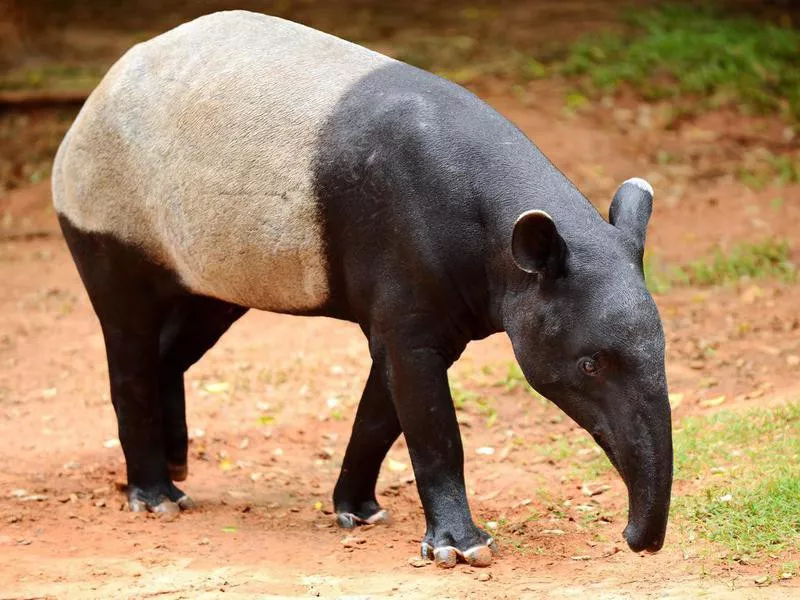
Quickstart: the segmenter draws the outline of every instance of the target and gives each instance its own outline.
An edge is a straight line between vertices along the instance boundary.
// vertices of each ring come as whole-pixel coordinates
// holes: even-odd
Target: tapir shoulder
[[[191,290],[248,306],[277,310],[307,310],[323,303],[327,293],[323,234],[314,190],[312,160],[318,149],[320,131],[349,87],[371,72],[395,61],[367,49],[286,20],[233,10],[203,17],[132,48],[110,71],[90,97],[59,150],[54,170],[54,203],[57,211],[82,230],[110,233],[141,248],[173,270]]]

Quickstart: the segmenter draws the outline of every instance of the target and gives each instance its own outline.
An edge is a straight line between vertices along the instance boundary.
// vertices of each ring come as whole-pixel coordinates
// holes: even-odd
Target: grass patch
[[[72,90],[92,90],[99,82],[106,71],[106,67],[78,66],[52,64],[36,68],[20,69],[11,71],[0,77],[0,90],[49,90],[54,91],[59,90],[63,91]]]
[[[482,418],[486,427],[491,428],[496,424],[498,417],[498,413],[494,405],[494,400],[491,396],[487,396],[465,389],[459,383],[451,383],[451,394],[456,411],[473,414]]]
[[[745,243],[734,246],[730,251],[724,252],[718,248],[708,257],[696,260],[677,267],[666,267],[657,262],[651,255],[645,257],[644,266],[645,278],[649,289],[656,294],[668,292],[673,286],[710,286],[734,283],[745,278],[757,279],[772,278],[791,283],[797,280],[797,268],[791,259],[791,253],[788,241],[782,240],[768,239],[758,243]]]
[[[791,154],[777,155],[767,151],[763,151],[753,165],[743,166],[736,173],[738,179],[747,186],[757,191],[763,190],[767,185],[782,186],[800,183],[800,154]]]
[[[496,43],[490,44],[479,41],[482,36],[458,35],[427,35],[395,40],[395,57],[399,60],[429,71],[462,85],[469,85],[487,78],[495,78],[521,82],[544,78],[549,72],[545,65],[529,54],[518,49],[500,39],[496,39]]]
[[[622,34],[589,35],[574,44],[560,69],[563,74],[582,77],[580,87],[587,94],[613,93],[625,84],[631,85],[647,99],[698,97],[709,107],[733,104],[754,112],[780,114],[792,121],[800,121],[800,71],[797,67],[797,57],[800,52],[800,31],[781,27],[753,18],[727,15],[713,8],[677,4],[626,13],[625,20],[628,29]]]
[[[743,413],[724,411],[711,416],[684,419],[674,433],[676,480],[695,481],[696,490],[675,497],[672,512],[682,520],[685,529],[727,547],[737,556],[756,557],[762,553],[800,548],[800,438],[797,434],[800,424],[800,403],[792,403],[773,410],[757,409]]]
[[[775,409],[756,409],[742,413],[723,411],[710,416],[686,418],[676,425],[673,436],[675,480],[672,509],[673,527],[679,527],[685,537],[698,536],[727,548],[733,559],[758,559],[763,553],[775,553],[784,550],[800,550],[800,435],[800,403],[792,403]],[[593,480],[613,470],[604,455],[574,468],[572,475],[581,480]],[[689,490],[678,493],[679,486]]]

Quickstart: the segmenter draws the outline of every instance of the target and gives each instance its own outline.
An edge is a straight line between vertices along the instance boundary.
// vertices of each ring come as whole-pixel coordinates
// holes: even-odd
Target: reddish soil
[[[424,525],[405,446],[399,441],[379,482],[380,500],[393,514],[394,524],[345,533],[334,526],[330,497],[368,365],[366,346],[357,327],[325,319],[307,319],[251,312],[189,373],[190,477],[184,487],[198,502],[198,508],[171,522],[123,511],[124,464],[116,439],[100,330],[55,224],[46,182],[10,193],[3,199],[4,240],[0,246],[0,440],[0,566],[2,597],[93,598],[146,597],[177,598],[309,596],[486,597],[694,597],[703,592],[715,597],[786,597],[792,581],[757,590],[752,579],[768,566],[727,565],[699,541],[689,545],[673,527],[661,554],[643,557],[628,551],[620,535],[625,522],[626,498],[623,483],[610,472],[591,484],[607,483],[611,489],[589,501],[571,470],[582,454],[595,455],[592,443],[568,460],[555,459],[546,452],[555,439],[583,444],[587,436],[555,410],[521,391],[499,387],[513,357],[504,335],[473,344],[452,371],[455,382],[494,398],[498,417],[492,427],[473,405],[460,412],[471,506],[479,522],[498,521],[502,552],[490,569],[412,567]],[[650,250],[670,260],[697,257],[713,244],[773,235],[790,236],[800,227],[800,186],[751,192],[731,178],[717,177],[702,184],[654,166],[637,135],[590,117],[562,116],[553,90],[542,89],[538,110],[501,98],[489,99],[517,123],[603,208],[618,181],[640,173],[655,180],[657,205],[650,236]],[[686,394],[675,416],[711,411],[700,403],[705,397],[726,395],[725,407],[745,407],[798,398],[798,287],[752,281],[728,289],[677,289],[658,298],[669,339],[668,373],[672,391]],[[725,129],[712,121],[698,146],[725,138]],[[585,524],[580,511],[587,505],[603,517]],[[671,144],[684,133],[661,133],[661,144]],[[786,199],[780,211],[769,207],[775,194]],[[475,452],[483,445],[497,449],[490,457]]]
[[[497,522],[501,553],[489,569],[412,567],[425,526],[406,449],[401,440],[392,450],[378,487],[382,504],[392,512],[393,524],[345,532],[335,527],[330,499],[369,362],[366,345],[356,326],[325,319],[289,317],[250,311],[186,377],[190,432],[190,477],[182,487],[197,501],[197,508],[170,522],[124,511],[124,466],[110,402],[101,332],[57,227],[49,197],[49,181],[40,179],[71,115],[48,109],[4,115],[0,140],[0,462],[0,598],[185,598],[324,597],[477,598],[698,598],[785,598],[797,593],[797,578],[757,589],[753,578],[799,556],[785,555],[751,566],[720,559],[722,549],[686,539],[672,526],[663,551],[653,556],[630,553],[621,536],[628,507],[623,483],[610,472],[589,483],[576,476],[575,465],[599,452],[585,434],[555,409],[519,389],[508,390],[501,384],[514,357],[503,334],[472,345],[451,371],[453,382],[493,399],[496,421],[471,403],[460,411],[470,503],[478,523]],[[563,112],[563,89],[551,81],[534,83],[515,100],[487,84],[480,92],[525,131],[602,211],[619,183],[630,176],[647,176],[657,190],[648,243],[650,253],[669,264],[705,256],[712,248],[774,236],[790,240],[795,263],[800,262],[800,185],[748,189],[736,177],[737,170],[764,151],[797,156],[797,143],[787,139],[779,122],[720,112],[664,127],[664,111],[627,99],[577,115]],[[684,395],[674,417],[773,404],[800,398],[800,292],[798,286],[760,281],[719,288],[676,288],[657,298],[668,338],[668,373],[671,391]],[[76,29],[66,32],[84,41],[82,58],[113,54],[125,39],[113,33],[88,38]],[[611,486],[605,493],[588,498],[582,484]],[[558,442],[577,450],[564,460],[551,452]],[[702,402],[725,395],[721,407]],[[581,1],[561,4],[581,13]],[[476,452],[485,446],[496,450],[491,456]]]

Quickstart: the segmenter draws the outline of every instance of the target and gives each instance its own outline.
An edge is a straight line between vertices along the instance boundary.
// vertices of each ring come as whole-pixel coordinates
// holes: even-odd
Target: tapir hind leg
[[[359,404],[350,440],[347,447],[339,477],[334,492],[334,505],[339,523],[342,527],[351,528],[359,524],[369,524],[388,520],[388,513],[380,507],[375,497],[375,488],[381,464],[386,454],[401,432],[400,426],[384,376],[377,367],[373,364]]]
[[[191,504],[191,500],[171,482],[168,471],[164,440],[164,421],[159,400],[159,336],[172,304],[185,293],[174,274],[153,262],[137,248],[123,242],[110,235],[85,232],[74,227],[67,218],[60,217],[62,230],[101,325],[106,347],[112,402],[117,416],[119,437],[126,460],[129,504],[133,511],[151,510],[155,512],[174,514]]]
[[[188,475],[187,455],[188,447],[188,434],[185,411],[184,373],[208,351],[230,327],[237,320],[246,312],[246,308],[208,297],[191,295],[181,299],[174,305],[160,332],[159,352],[160,356],[159,383],[159,396],[163,412],[164,445],[169,473],[173,481],[183,481]]]

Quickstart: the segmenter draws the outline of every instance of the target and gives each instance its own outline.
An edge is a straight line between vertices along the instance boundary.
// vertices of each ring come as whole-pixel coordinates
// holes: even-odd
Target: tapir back
[[[367,74],[391,62],[389,58],[309,28],[279,19],[240,10],[204,16],[133,48],[115,64],[86,103],[58,151],[53,174],[54,208],[80,230],[110,234],[145,251],[155,260],[174,271],[189,290],[245,306],[278,311],[310,311],[326,302],[328,287],[320,215],[313,189],[312,162],[324,123],[348,88]]]

